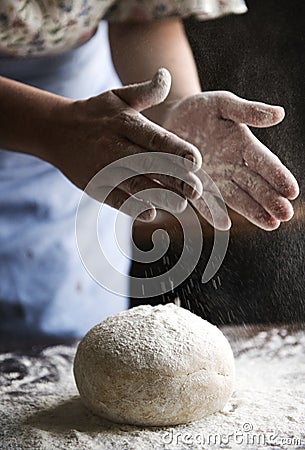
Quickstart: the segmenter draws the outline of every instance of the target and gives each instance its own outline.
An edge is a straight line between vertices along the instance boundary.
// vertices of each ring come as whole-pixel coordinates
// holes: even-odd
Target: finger
[[[202,194],[203,189],[201,182],[197,176],[190,171],[182,180],[176,177],[172,177],[167,175],[157,174],[152,174],[151,177],[156,180],[164,186],[173,191],[181,195],[190,200],[194,200],[199,198]]]
[[[201,168],[196,174],[200,181],[202,185],[202,192],[201,197],[195,200],[191,200],[191,202],[198,211],[199,214],[206,219],[208,223],[218,230],[225,231],[231,228],[231,221],[228,215],[227,209],[225,203],[219,190],[217,186],[211,177]]]
[[[281,163],[280,159],[255,137],[247,127],[244,127],[245,137],[245,142],[247,142],[244,148],[243,157],[246,164],[253,172],[257,172],[259,174],[272,185],[275,190],[285,197],[291,200],[295,199],[299,193],[299,187],[295,178],[289,170]]]
[[[113,90],[115,94],[132,108],[138,111],[141,111],[161,103],[165,100],[169,93],[171,85],[171,76],[168,70],[164,68],[160,68],[151,80],[145,82],[133,84],[125,87]]]
[[[95,175],[90,182],[91,186],[108,185],[117,186],[124,178],[122,169],[129,169],[138,175],[142,174],[152,179],[161,180],[164,186],[188,198],[195,198],[201,195],[202,189],[202,184],[198,177],[187,169],[182,161],[184,160],[177,155],[154,152],[145,152],[143,148],[128,141],[118,142],[120,152],[123,156],[114,161]]]
[[[231,225],[231,221],[224,203],[220,198],[214,195],[210,192],[203,192],[202,196],[198,199],[194,201],[190,201],[200,215],[212,226],[217,229],[221,231],[226,231],[230,229]]]
[[[188,169],[194,171],[198,170],[201,167],[202,159],[200,151],[192,144],[186,141],[151,121],[139,114],[131,117],[129,126],[124,127],[124,137],[128,139],[130,142],[134,143],[143,148],[144,151],[159,152],[180,156],[181,160],[177,159],[176,164],[183,165]]]
[[[165,176],[161,179],[165,185],[162,185],[146,175],[137,173],[135,170],[137,166],[134,162],[130,162],[130,168],[119,166],[117,165],[126,163],[131,158],[126,158],[117,161],[96,174],[87,187],[87,192],[101,202],[107,201],[101,197],[101,193],[107,193],[106,189],[102,190],[100,186],[112,186],[117,188],[127,194],[136,196],[137,198],[160,207],[169,211],[180,212],[184,211],[187,205],[186,195],[194,196],[193,194],[195,190],[200,191],[201,184],[195,175],[186,172],[186,170],[180,169],[182,176],[186,177],[186,182],[182,180],[175,180],[171,177]],[[166,165],[158,160],[158,170]],[[140,159],[136,156],[133,161]],[[195,185],[191,186],[192,182]]]
[[[119,187],[121,189],[134,195],[138,192],[145,189],[160,188],[165,188],[178,194],[185,199],[194,199],[199,197],[202,192],[202,184],[198,177],[194,174],[181,167],[174,168],[171,160],[166,158],[165,153],[158,156],[157,152],[150,155],[140,153],[128,156],[114,162],[97,173],[90,182],[91,188],[98,187],[103,185]],[[156,171],[149,174],[149,170]],[[176,176],[170,176],[171,173]]]
[[[202,187],[201,182],[197,176],[185,168],[183,164],[180,165],[182,158],[175,155],[156,152],[149,152],[130,154],[130,152],[137,150],[137,146],[128,143],[125,150],[130,155],[128,156],[117,161],[113,166],[127,168],[139,174],[145,175],[153,179],[160,180],[164,186],[171,190],[173,190],[187,198],[192,198],[198,196],[202,191]]]
[[[130,216],[135,219],[145,222],[150,222],[154,220],[156,216],[156,211],[153,205],[150,203],[137,198],[125,192],[120,189],[106,186],[100,186],[93,189],[86,191],[90,196],[101,203],[105,203],[110,206]]]
[[[242,190],[239,186],[233,182],[227,182],[223,189],[223,196],[226,203],[229,207],[243,216],[249,221],[255,225],[267,231],[271,231],[277,229],[280,225],[280,221],[273,217],[258,203],[246,192]]]
[[[257,203],[261,204],[266,211],[272,216],[281,221],[289,221],[293,216],[294,212],[291,203],[287,199],[283,197],[276,191],[259,175],[253,172],[246,167],[239,167],[233,174],[232,179],[239,187],[250,195]]]
[[[230,92],[221,92],[218,98],[218,105],[220,112],[222,118],[231,120],[238,123],[243,123],[250,126],[263,128],[275,125],[282,121],[284,119],[285,113],[284,109],[279,106],[269,105],[264,103],[245,100]]]
[[[138,175],[134,172],[128,169],[122,168],[120,175],[124,174],[124,181],[120,183],[117,187],[125,192],[125,193],[134,195],[139,198],[157,206],[162,209],[173,212],[181,212],[185,210],[187,206],[187,200],[182,196],[176,193],[173,189],[165,187],[145,175]]]

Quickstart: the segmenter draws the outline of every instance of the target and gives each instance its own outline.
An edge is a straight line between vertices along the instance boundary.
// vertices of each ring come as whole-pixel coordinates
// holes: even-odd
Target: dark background
[[[304,201],[305,161],[304,143],[305,137],[305,103],[304,99],[305,51],[305,3],[301,0],[272,0],[256,1],[247,1],[249,12],[241,16],[231,16],[207,22],[199,22],[194,19],[185,20],[185,25],[198,67],[203,90],[229,90],[244,98],[282,105],[286,111],[286,118],[282,124],[269,129],[253,130],[257,137],[276,153],[295,175],[299,183],[301,192],[299,198],[294,202],[295,216],[289,223],[283,224],[277,231],[267,232],[258,229],[236,214],[232,214],[233,222],[228,253],[223,264],[213,280],[205,285],[200,280],[213,240],[212,229],[206,224],[202,224],[205,237],[205,246],[200,263],[189,279],[172,293],[149,300],[131,300],[132,306],[144,303],[156,303],[172,301],[178,294],[183,305],[215,324],[232,323],[281,323],[305,321],[305,302],[304,298],[305,278],[305,217],[303,205]],[[178,228],[171,217],[162,215],[156,229],[161,226],[167,230],[173,243],[167,255],[174,264],[182,242]],[[151,247],[150,235],[152,230],[141,226],[134,227],[134,240],[143,249]],[[143,276],[147,266],[133,263],[131,275]],[[152,275],[167,269],[163,260],[149,267]]]

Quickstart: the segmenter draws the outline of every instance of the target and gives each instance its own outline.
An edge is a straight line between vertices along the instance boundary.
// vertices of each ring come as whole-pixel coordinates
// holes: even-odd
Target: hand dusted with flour
[[[296,198],[299,191],[297,182],[290,172],[273,153],[254,136],[248,127],[269,127],[277,124],[284,119],[284,108],[245,100],[229,92],[219,91],[202,93],[185,99],[173,104],[166,121],[165,127],[197,146],[201,151],[203,159],[203,168],[216,183],[227,205],[245,217],[254,224],[266,230],[272,230],[278,228],[281,222],[290,220],[293,215],[293,209],[289,200]],[[212,195],[207,185],[202,197],[194,202],[211,224],[211,216],[204,200],[207,196]],[[223,222],[223,228],[228,228],[231,224]],[[202,180],[204,188],[206,182]]]
[[[147,119],[140,112],[145,109],[163,102],[167,96],[171,85],[171,77],[167,69],[159,69],[151,80],[122,87],[88,99],[72,102],[67,102],[64,117],[66,126],[63,139],[56,147],[52,145],[44,158],[57,167],[77,186],[84,190],[94,176],[94,181],[86,191],[92,197],[117,209],[124,207],[122,211],[129,215],[146,221],[153,220],[156,214],[156,206],[177,211],[185,210],[187,204],[186,199],[198,198],[201,193],[201,183],[195,173],[201,165],[201,154],[195,146]],[[173,172],[173,165],[180,177],[162,176],[161,184],[145,174],[156,173],[156,179],[161,172]],[[155,194],[144,198],[138,192],[145,190],[154,190]],[[131,164],[127,156],[138,155],[137,164]],[[72,133],[68,139],[68,129]],[[177,196],[169,196],[174,191]],[[108,169],[106,174],[101,170]]]

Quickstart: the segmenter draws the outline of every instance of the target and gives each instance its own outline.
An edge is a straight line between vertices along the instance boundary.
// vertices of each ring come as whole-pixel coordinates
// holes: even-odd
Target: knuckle
[[[219,92],[218,93],[218,97],[221,101],[221,99],[228,100],[234,100],[236,97],[237,96],[233,93],[229,91],[224,90]]]
[[[128,110],[122,110],[115,118],[118,126],[123,129],[131,127],[134,121],[134,117],[133,116]]]
[[[104,101],[110,104],[113,102],[114,96],[116,96],[116,94],[112,91],[114,90],[110,90],[108,91],[107,91],[101,94],[100,97],[103,98]]]
[[[154,132],[155,133],[152,133],[148,141],[148,144],[150,148],[153,148],[157,147],[159,139],[157,138],[159,138],[158,134]]]
[[[231,92],[229,91],[219,91],[221,92],[217,93],[217,104],[219,109],[222,110],[222,108],[229,107],[227,106],[231,104],[236,102],[237,96]]]
[[[149,144],[150,148],[161,151],[165,149],[167,149],[170,139],[168,135],[165,133],[161,133],[156,132],[152,133],[149,140]]]

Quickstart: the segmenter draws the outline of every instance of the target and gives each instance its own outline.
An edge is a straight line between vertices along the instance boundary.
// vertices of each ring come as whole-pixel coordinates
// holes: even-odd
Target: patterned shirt
[[[0,54],[14,55],[18,56],[41,55],[59,53],[80,45],[93,35],[99,23],[103,19],[113,22],[143,22],[160,19],[171,16],[186,17],[192,15],[202,20],[209,19],[232,13],[239,14],[246,12],[247,8],[243,0],[0,0]]]

